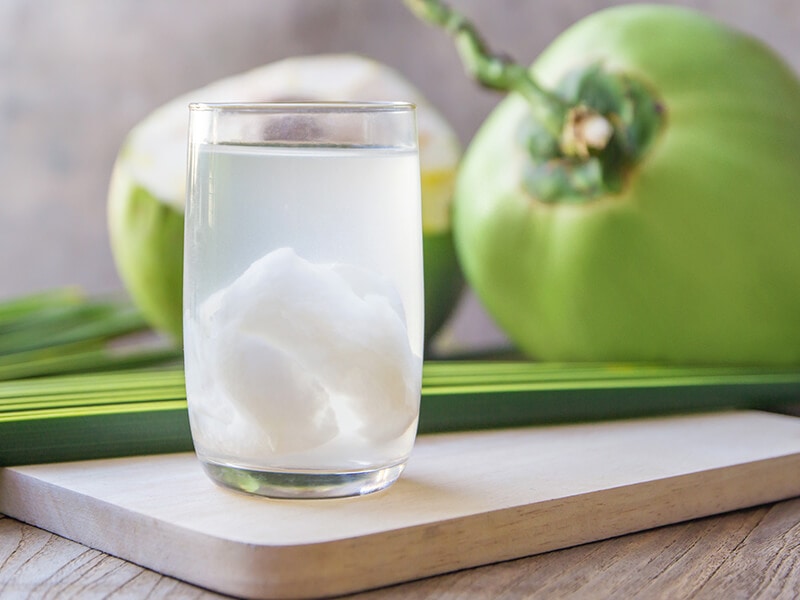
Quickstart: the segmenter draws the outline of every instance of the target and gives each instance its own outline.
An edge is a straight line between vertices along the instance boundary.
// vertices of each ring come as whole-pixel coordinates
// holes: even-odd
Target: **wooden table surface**
[[[800,598],[800,498],[693,521],[531,557],[463,571],[350,596],[362,600],[481,598],[636,598],[751,599]],[[225,597],[168,577],[0,515],[0,598],[109,599],[208,599]]]

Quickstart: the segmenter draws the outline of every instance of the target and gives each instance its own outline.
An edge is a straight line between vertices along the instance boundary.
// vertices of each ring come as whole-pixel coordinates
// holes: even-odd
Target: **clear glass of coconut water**
[[[423,288],[420,185],[415,106],[404,103],[334,103],[194,104],[190,106],[188,185],[185,233],[184,310],[185,372],[190,421],[196,452],[208,475],[220,485],[270,497],[309,498],[359,495],[386,488],[399,477],[413,446],[418,421],[423,347]]]

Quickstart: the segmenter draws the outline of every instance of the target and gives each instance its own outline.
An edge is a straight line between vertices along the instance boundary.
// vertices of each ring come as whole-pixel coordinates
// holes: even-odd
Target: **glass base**
[[[216,463],[200,459],[204,470],[215,483],[228,488],[252,494],[274,498],[294,499],[333,498],[363,495],[384,489],[396,481],[405,467],[405,462],[376,470],[348,472],[296,472],[255,470]]]

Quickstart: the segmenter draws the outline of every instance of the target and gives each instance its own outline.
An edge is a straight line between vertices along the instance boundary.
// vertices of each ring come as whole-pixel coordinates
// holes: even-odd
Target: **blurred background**
[[[151,110],[178,95],[223,77],[289,56],[329,52],[352,52],[370,56],[399,70],[444,113],[465,144],[501,97],[478,89],[464,74],[449,38],[415,20],[399,0],[227,0],[223,3],[204,0],[41,0],[0,0],[0,298],[75,283],[94,293],[121,291],[109,248],[105,208],[108,181],[115,156],[126,133]],[[450,3],[474,18],[493,48],[528,64],[563,29],[592,11],[625,2],[594,0],[454,0]],[[800,71],[800,4],[795,0],[690,0],[666,3],[694,7],[761,38],[779,52],[795,70]]]

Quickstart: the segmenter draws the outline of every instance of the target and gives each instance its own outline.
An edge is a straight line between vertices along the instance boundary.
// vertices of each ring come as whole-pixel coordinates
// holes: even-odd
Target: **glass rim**
[[[384,112],[404,112],[416,110],[416,106],[413,102],[399,101],[285,101],[281,102],[189,102],[189,110],[193,112],[205,111],[222,112],[258,112],[267,114],[294,113],[361,113]]]

